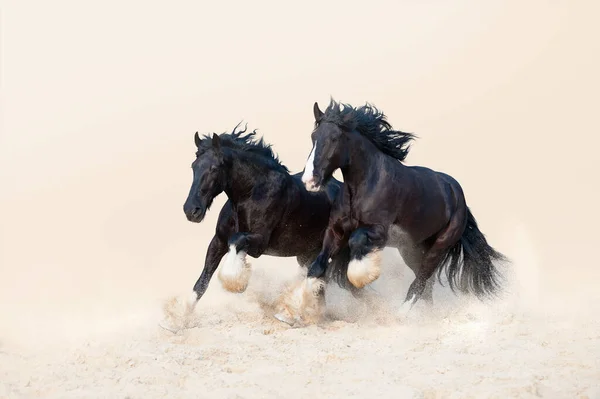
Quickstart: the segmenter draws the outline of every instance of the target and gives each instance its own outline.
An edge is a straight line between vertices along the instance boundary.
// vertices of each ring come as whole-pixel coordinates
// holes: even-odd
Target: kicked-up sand
[[[600,398],[600,265],[598,261],[599,191],[598,176],[600,61],[597,1],[564,1],[340,2],[193,2],[186,5],[132,1],[60,2],[5,1],[1,11],[0,250],[0,398],[347,398]],[[188,223],[182,209],[192,178],[193,134],[229,131],[242,119],[270,144],[293,173],[301,170],[311,149],[312,105],[317,100],[323,109],[330,97],[356,105],[369,101],[385,112],[394,127],[417,134],[406,164],[428,166],[454,176],[464,188],[467,201],[489,243],[512,259],[502,297],[485,303],[452,294],[447,286],[435,285],[433,310],[419,304],[405,318],[397,313],[414,276],[393,249],[382,254],[382,273],[363,303],[333,285],[327,288],[325,315],[318,324],[294,329],[274,319],[278,297],[299,272],[295,259],[250,258],[252,274],[245,293],[226,293],[216,275],[188,321],[188,329],[176,334],[159,327],[166,310],[178,311],[198,278],[224,196],[218,197],[202,224]]]

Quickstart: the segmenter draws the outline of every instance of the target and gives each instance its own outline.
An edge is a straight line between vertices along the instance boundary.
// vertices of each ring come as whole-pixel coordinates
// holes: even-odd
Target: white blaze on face
[[[245,291],[247,287],[251,274],[251,269],[246,260],[246,253],[243,251],[237,252],[235,245],[231,245],[229,251],[220,267],[218,276],[223,286],[227,291],[240,293]]]
[[[314,161],[316,149],[317,142],[316,141],[306,163],[302,177],[302,181],[308,191],[318,191],[318,187],[315,186],[313,173],[314,171]]]

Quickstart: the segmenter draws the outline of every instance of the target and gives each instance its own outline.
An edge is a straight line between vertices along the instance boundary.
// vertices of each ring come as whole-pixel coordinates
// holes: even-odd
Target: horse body
[[[290,176],[292,181],[287,182],[287,187],[278,187],[282,192],[280,206],[286,210],[278,221],[274,225],[266,226],[271,232],[266,249],[262,253],[253,251],[247,254],[255,259],[263,255],[279,257],[296,257],[308,253],[314,253],[320,251],[320,241],[324,233],[323,223],[306,223],[312,219],[321,220],[328,219],[331,203],[340,190],[342,183],[336,180],[330,181],[323,192],[314,193],[303,190],[301,179],[301,172]],[[247,217],[261,211],[256,207],[260,205],[260,199],[254,198],[248,201],[241,201],[235,205],[229,197],[221,209],[217,222],[216,234],[226,237],[228,242],[230,236],[241,231],[258,232],[265,228],[260,219]]]
[[[343,209],[331,213],[328,231],[336,231],[326,235],[321,252],[309,269],[308,278],[320,278],[328,267],[325,260],[336,253],[347,244],[350,249],[350,261],[347,269],[332,272],[339,277],[345,271],[350,282],[360,289],[379,277],[379,252],[386,246],[398,248],[406,264],[416,275],[408,291],[405,301],[409,308],[422,297],[431,302],[432,276],[436,270],[440,274],[444,265],[452,291],[456,285],[461,292],[473,293],[480,298],[497,290],[497,271],[491,261],[506,260],[504,256],[489,246],[468,207],[460,184],[449,175],[419,166],[406,166],[401,163],[409,151],[407,145],[414,136],[408,133],[393,131],[383,115],[369,106],[356,109],[346,105],[342,108],[333,101],[324,114],[315,102],[315,129],[312,135],[313,149],[308,158],[303,180],[308,190],[316,191],[331,178],[333,171],[340,168],[344,177],[343,198],[337,202]]]
[[[376,150],[370,142],[364,142],[363,145],[367,147],[366,151],[357,151],[352,155],[362,159],[360,165],[373,165],[364,173],[356,173],[350,165],[342,171],[352,206],[353,216],[363,224],[371,225],[380,224],[393,226],[408,233],[414,241],[421,242],[439,230],[447,223],[457,207],[455,192],[460,193],[460,187],[445,179],[444,175],[427,168],[405,166],[394,159]],[[357,133],[353,133],[358,142],[363,140]],[[363,184],[363,179],[369,184]]]
[[[342,183],[336,180],[331,180],[324,191],[316,193],[308,192],[301,181],[301,172],[290,176],[287,180],[285,188],[282,188],[283,198],[280,206],[285,210],[280,220],[273,226],[269,246],[264,254],[273,256],[284,257],[298,256],[300,254],[318,254],[321,244],[332,204],[340,191]]]
[[[232,292],[244,292],[250,277],[250,269],[245,256],[257,258],[263,255],[282,257],[296,257],[301,266],[308,267],[319,253],[332,206],[342,187],[342,182],[331,179],[320,192],[308,192],[301,181],[301,173],[291,175],[285,166],[280,163],[267,145],[261,140],[257,142],[251,140],[255,132],[243,136],[244,131],[238,132],[234,130],[231,134],[213,135],[212,139],[206,136],[202,139],[196,133],[195,139],[198,150],[196,159],[192,165],[194,178],[183,209],[189,221],[198,223],[202,221],[214,198],[221,192],[225,192],[228,199],[220,211],[214,235],[207,250],[204,268],[193,289],[193,297],[188,305],[192,309],[204,294],[214,273],[225,256],[218,275],[224,288]],[[332,262],[348,262],[349,254],[340,253]]]

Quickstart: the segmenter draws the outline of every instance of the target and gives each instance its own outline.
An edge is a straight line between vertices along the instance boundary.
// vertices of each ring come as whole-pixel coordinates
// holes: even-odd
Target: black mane
[[[282,164],[278,157],[273,151],[270,144],[266,144],[262,137],[258,140],[254,139],[256,133],[256,129],[246,134],[247,128],[247,124],[242,131],[236,131],[241,122],[229,133],[223,133],[219,134],[221,146],[250,154],[257,155],[263,160],[274,166],[278,167],[289,173],[288,168]],[[198,147],[197,155],[199,155],[213,146],[212,141],[212,135],[205,134],[201,137],[201,141]]]
[[[410,147],[410,141],[418,137],[414,134],[393,130],[391,124],[386,120],[386,116],[375,107],[369,104],[356,108],[348,104],[337,103],[332,98],[319,123],[326,122],[333,123],[342,128],[350,131],[355,129],[361,134],[372,142],[380,151],[401,161],[405,159],[408,154]]]

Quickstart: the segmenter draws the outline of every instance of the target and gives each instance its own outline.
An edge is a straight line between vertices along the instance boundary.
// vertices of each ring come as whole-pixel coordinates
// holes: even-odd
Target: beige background
[[[91,339],[92,333],[120,332],[125,325],[153,329],[155,313],[169,294],[189,291],[198,277],[223,197],[219,197],[202,225],[187,223],[182,208],[192,177],[189,167],[194,157],[193,133],[228,132],[242,119],[261,133],[293,172],[301,171],[310,148],[313,101],[325,108],[330,97],[358,106],[368,100],[384,111],[395,128],[418,134],[406,163],[428,166],[453,175],[463,185],[468,202],[490,242],[514,260],[518,280],[533,303],[562,303],[565,309],[578,298],[585,304],[571,309],[590,308],[597,312],[597,301],[587,301],[598,282],[598,159],[599,54],[598,3],[591,1],[372,1],[304,1],[292,3],[272,1],[237,2],[9,1],[2,4],[2,129],[0,133],[0,343],[17,351],[63,348],[64,339]],[[221,317],[226,300],[243,307],[244,297],[221,293],[216,278],[207,296],[215,299],[212,317],[236,318],[234,310]],[[294,274],[296,261],[265,257],[253,262],[255,269]],[[269,324],[281,334],[287,333],[265,316],[263,324],[235,324],[240,333]],[[12,376],[11,392],[28,392],[23,379]],[[341,329],[341,339],[354,340],[359,333],[350,325]],[[69,389],[49,377],[38,386],[54,385],[53,394]],[[259,376],[239,377],[262,385]],[[33,361],[22,365],[25,374],[31,372]],[[1,370],[14,362],[0,358]],[[580,376],[578,389],[591,382]],[[171,342],[162,335],[151,342]],[[304,345],[302,334],[292,345]]]

